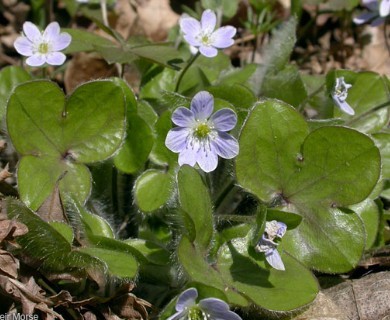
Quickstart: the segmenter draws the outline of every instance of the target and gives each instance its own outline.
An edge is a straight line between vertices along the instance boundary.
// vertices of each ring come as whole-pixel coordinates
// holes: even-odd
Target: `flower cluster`
[[[344,112],[350,115],[354,115],[355,113],[354,109],[349,105],[346,101],[348,94],[348,89],[352,87],[352,85],[348,84],[344,81],[344,77],[338,77],[340,78],[336,78],[336,82],[332,95],[333,100],[338,107]]]
[[[236,33],[236,29],[232,26],[225,26],[215,30],[217,21],[216,15],[213,11],[208,9],[203,12],[200,21],[188,16],[183,16],[180,20],[179,24],[185,40],[192,46],[199,49],[201,54],[207,57],[215,57],[217,54],[219,49],[230,47],[234,42],[233,38]]]
[[[200,300],[198,304],[196,304],[196,300],[198,296],[198,291],[194,288],[189,288],[180,294],[177,300],[176,307],[177,312],[168,318],[167,320],[222,320],[243,320],[237,314],[229,310],[229,305],[222,300],[215,298],[208,298]]]
[[[255,248],[256,251],[265,253],[266,260],[272,267],[278,270],[285,270],[283,262],[277,250],[278,243],[274,241],[277,238],[281,239],[287,231],[287,226],[283,222],[279,222],[275,220],[268,222],[266,222],[265,230],[261,238],[257,244]]]
[[[32,22],[25,22],[23,25],[23,35],[19,37],[15,40],[14,46],[17,52],[22,55],[28,57],[26,60],[26,64],[35,67],[41,66],[46,63],[52,65],[62,65],[65,61],[66,55],[59,51],[68,47],[71,42],[71,37],[67,32],[60,33],[60,25],[56,22],[50,23],[42,33]]]
[[[380,1],[376,0],[363,0],[362,2],[364,6],[369,10],[362,13],[358,16],[353,19],[356,24],[360,24],[369,23],[373,26],[377,26],[383,24],[388,16],[390,15],[390,0],[382,0]]]
[[[165,143],[168,149],[180,155],[178,161],[180,166],[186,164],[193,166],[197,163],[203,171],[210,172],[216,169],[218,162],[218,156],[226,159],[230,159],[236,156],[239,151],[239,146],[238,141],[226,132],[231,130],[235,127],[237,120],[236,113],[232,110],[227,108],[219,110],[212,115],[214,104],[214,99],[212,95],[205,91],[201,91],[192,98],[190,109],[181,106],[175,110],[172,116],[172,122],[178,126],[170,130],[167,135]]]

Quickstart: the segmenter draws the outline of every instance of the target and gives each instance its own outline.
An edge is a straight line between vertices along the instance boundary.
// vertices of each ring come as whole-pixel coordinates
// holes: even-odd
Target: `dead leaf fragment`
[[[20,236],[25,234],[29,231],[28,230],[27,226],[22,223],[18,222],[14,220],[1,220],[0,223],[0,243],[5,240],[13,240],[15,237]]]
[[[18,275],[19,263],[18,259],[15,258],[12,254],[7,251],[0,249],[0,272],[13,278],[16,279]]]

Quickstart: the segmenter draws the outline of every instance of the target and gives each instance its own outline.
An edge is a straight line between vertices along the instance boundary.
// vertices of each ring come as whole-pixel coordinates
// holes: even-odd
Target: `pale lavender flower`
[[[336,82],[332,95],[333,100],[338,107],[344,112],[350,115],[354,115],[355,113],[354,109],[349,105],[346,101],[348,94],[348,89],[352,87],[352,85],[345,83],[344,78],[345,77],[338,77],[340,78],[336,78]]]
[[[281,239],[287,231],[287,226],[283,222],[279,222],[275,220],[268,222],[266,222],[265,230],[261,238],[255,247],[255,251],[264,253],[267,261],[273,268],[284,271],[285,267],[283,262],[278,251],[277,252],[278,243],[274,241],[277,238]]]
[[[46,63],[52,65],[62,65],[65,61],[66,55],[59,51],[68,47],[71,42],[71,37],[67,32],[60,33],[60,25],[56,22],[50,23],[42,33],[32,22],[25,22],[23,25],[23,35],[19,37],[15,40],[14,46],[17,52],[22,55],[27,57],[26,62],[28,65],[36,67],[44,65]]]
[[[236,114],[233,110],[226,108],[219,110],[212,115],[214,104],[214,99],[212,95],[205,91],[201,91],[194,96],[191,102],[190,109],[183,107],[177,108],[172,115],[172,122],[178,126],[170,130],[167,135],[165,143],[168,149],[180,155],[178,161],[180,166],[186,164],[193,166],[197,163],[203,171],[210,172],[216,169],[218,162],[218,156],[227,159],[235,158],[239,151],[239,146],[236,139],[226,132],[235,128],[237,120]]]
[[[180,294],[177,300],[176,306],[175,308],[177,312],[168,318],[166,320],[205,320],[203,319],[212,320],[242,320],[240,316],[233,312],[229,310],[229,305],[222,300],[215,298],[208,298],[200,300],[198,304],[196,302],[198,295],[198,291],[194,288],[189,288]]]
[[[362,13],[353,19],[356,24],[360,24],[369,23],[373,26],[377,26],[383,24],[388,16],[390,15],[390,0],[384,0],[380,1],[376,0],[363,0],[362,2],[364,6],[369,10]]]
[[[215,57],[217,54],[219,49],[230,47],[234,42],[233,38],[236,33],[236,29],[232,26],[225,26],[215,30],[217,21],[215,13],[211,10],[207,9],[203,13],[200,21],[188,16],[182,16],[179,21],[180,27],[184,35],[184,39],[192,46],[198,48],[201,54],[207,57]]]

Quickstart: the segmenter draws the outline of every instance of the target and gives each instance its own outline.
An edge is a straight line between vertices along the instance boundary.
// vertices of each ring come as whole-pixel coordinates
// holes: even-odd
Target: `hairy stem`
[[[176,82],[175,92],[178,92],[180,85],[181,82],[184,75],[187,71],[189,68],[199,56],[200,54],[199,50],[189,61],[185,68],[182,70],[179,76],[177,83]]]

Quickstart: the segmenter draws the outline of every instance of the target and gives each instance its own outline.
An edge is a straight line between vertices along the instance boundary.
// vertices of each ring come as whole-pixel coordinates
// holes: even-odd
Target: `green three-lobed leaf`
[[[279,204],[282,210],[300,213],[303,217],[301,225],[286,235],[283,241],[285,249],[310,267],[327,272],[344,272],[351,269],[358,262],[365,247],[365,232],[360,217],[341,208],[357,203],[367,198],[375,186],[379,178],[381,161],[379,151],[369,137],[350,128],[331,126],[322,127],[310,133],[306,122],[291,106],[276,100],[269,100],[258,104],[251,111],[240,135],[240,153],[237,158],[236,168],[238,181],[245,188],[253,193],[262,201],[273,205]]]
[[[89,196],[91,185],[91,178],[89,170],[85,167],[84,163],[101,161],[109,157],[117,150],[121,143],[125,132],[125,102],[122,89],[112,81],[108,80],[87,83],[77,88],[70,97],[66,98],[61,89],[53,82],[41,80],[24,83],[16,87],[9,100],[7,112],[7,124],[10,137],[16,149],[22,156],[18,170],[18,184],[22,200],[33,209],[37,209],[52,191],[54,187],[58,182],[61,192],[71,193],[82,202]]]

